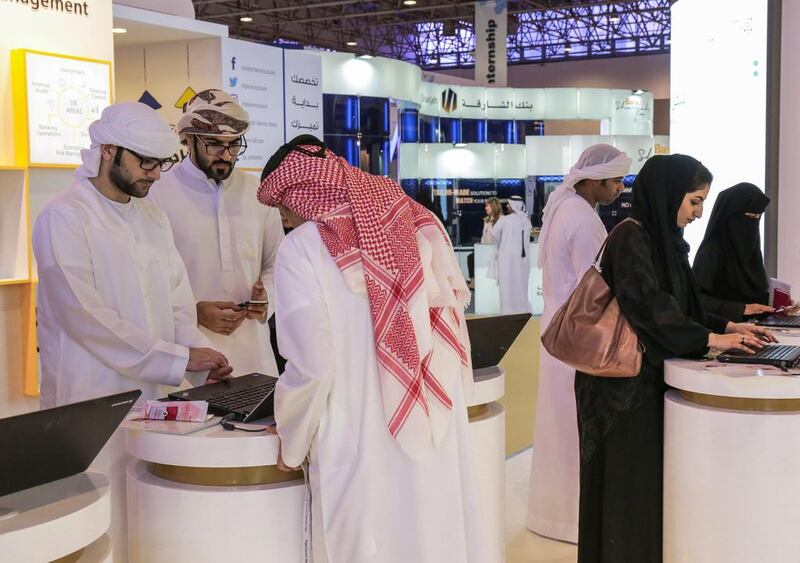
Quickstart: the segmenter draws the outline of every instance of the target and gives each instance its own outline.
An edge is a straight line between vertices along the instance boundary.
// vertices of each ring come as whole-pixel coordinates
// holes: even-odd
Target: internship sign
[[[475,81],[491,86],[499,86],[503,87],[507,85],[507,0],[487,0],[475,2],[475,37],[476,41],[475,56]]]

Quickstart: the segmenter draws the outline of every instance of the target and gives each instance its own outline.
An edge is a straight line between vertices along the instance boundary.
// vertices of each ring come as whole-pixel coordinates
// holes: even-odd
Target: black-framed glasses
[[[124,147],[120,147],[124,150],[130,153],[139,160],[139,164],[142,169],[149,172],[159,168],[161,172],[168,172],[178,160],[176,155],[166,159],[159,159],[157,158],[144,156]]]
[[[246,150],[248,145],[244,136],[241,137],[229,143],[224,143],[214,140],[204,140],[201,136],[197,136],[197,138],[204,148],[207,154],[211,156],[218,157],[223,155],[227,151],[231,157],[237,157],[242,155]]]

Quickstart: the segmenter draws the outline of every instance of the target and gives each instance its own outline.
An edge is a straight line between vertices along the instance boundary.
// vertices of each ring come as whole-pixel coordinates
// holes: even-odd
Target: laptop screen
[[[0,420],[0,480],[0,496],[48,483],[83,472],[87,469],[141,395],[140,389],[118,394],[33,412]]]
[[[473,369],[479,369],[497,366],[531,317],[529,313],[520,314],[467,318],[467,326],[471,344]]]

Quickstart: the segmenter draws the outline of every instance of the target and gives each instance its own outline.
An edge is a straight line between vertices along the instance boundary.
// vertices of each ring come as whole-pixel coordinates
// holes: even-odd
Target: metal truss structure
[[[474,65],[474,3],[448,0],[376,0],[369,2],[346,0],[193,0],[198,18],[228,25],[233,37],[285,46],[297,45],[352,52],[362,55],[377,55],[409,61],[426,69],[470,67]],[[508,0],[508,63],[536,63],[670,52],[670,6],[677,0]]]

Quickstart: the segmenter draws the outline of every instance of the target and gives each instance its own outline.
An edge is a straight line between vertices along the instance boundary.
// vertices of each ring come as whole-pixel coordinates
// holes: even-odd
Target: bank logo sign
[[[455,112],[458,108],[458,97],[456,93],[453,89],[449,88],[443,91],[441,95],[442,108],[445,112],[450,113]]]

